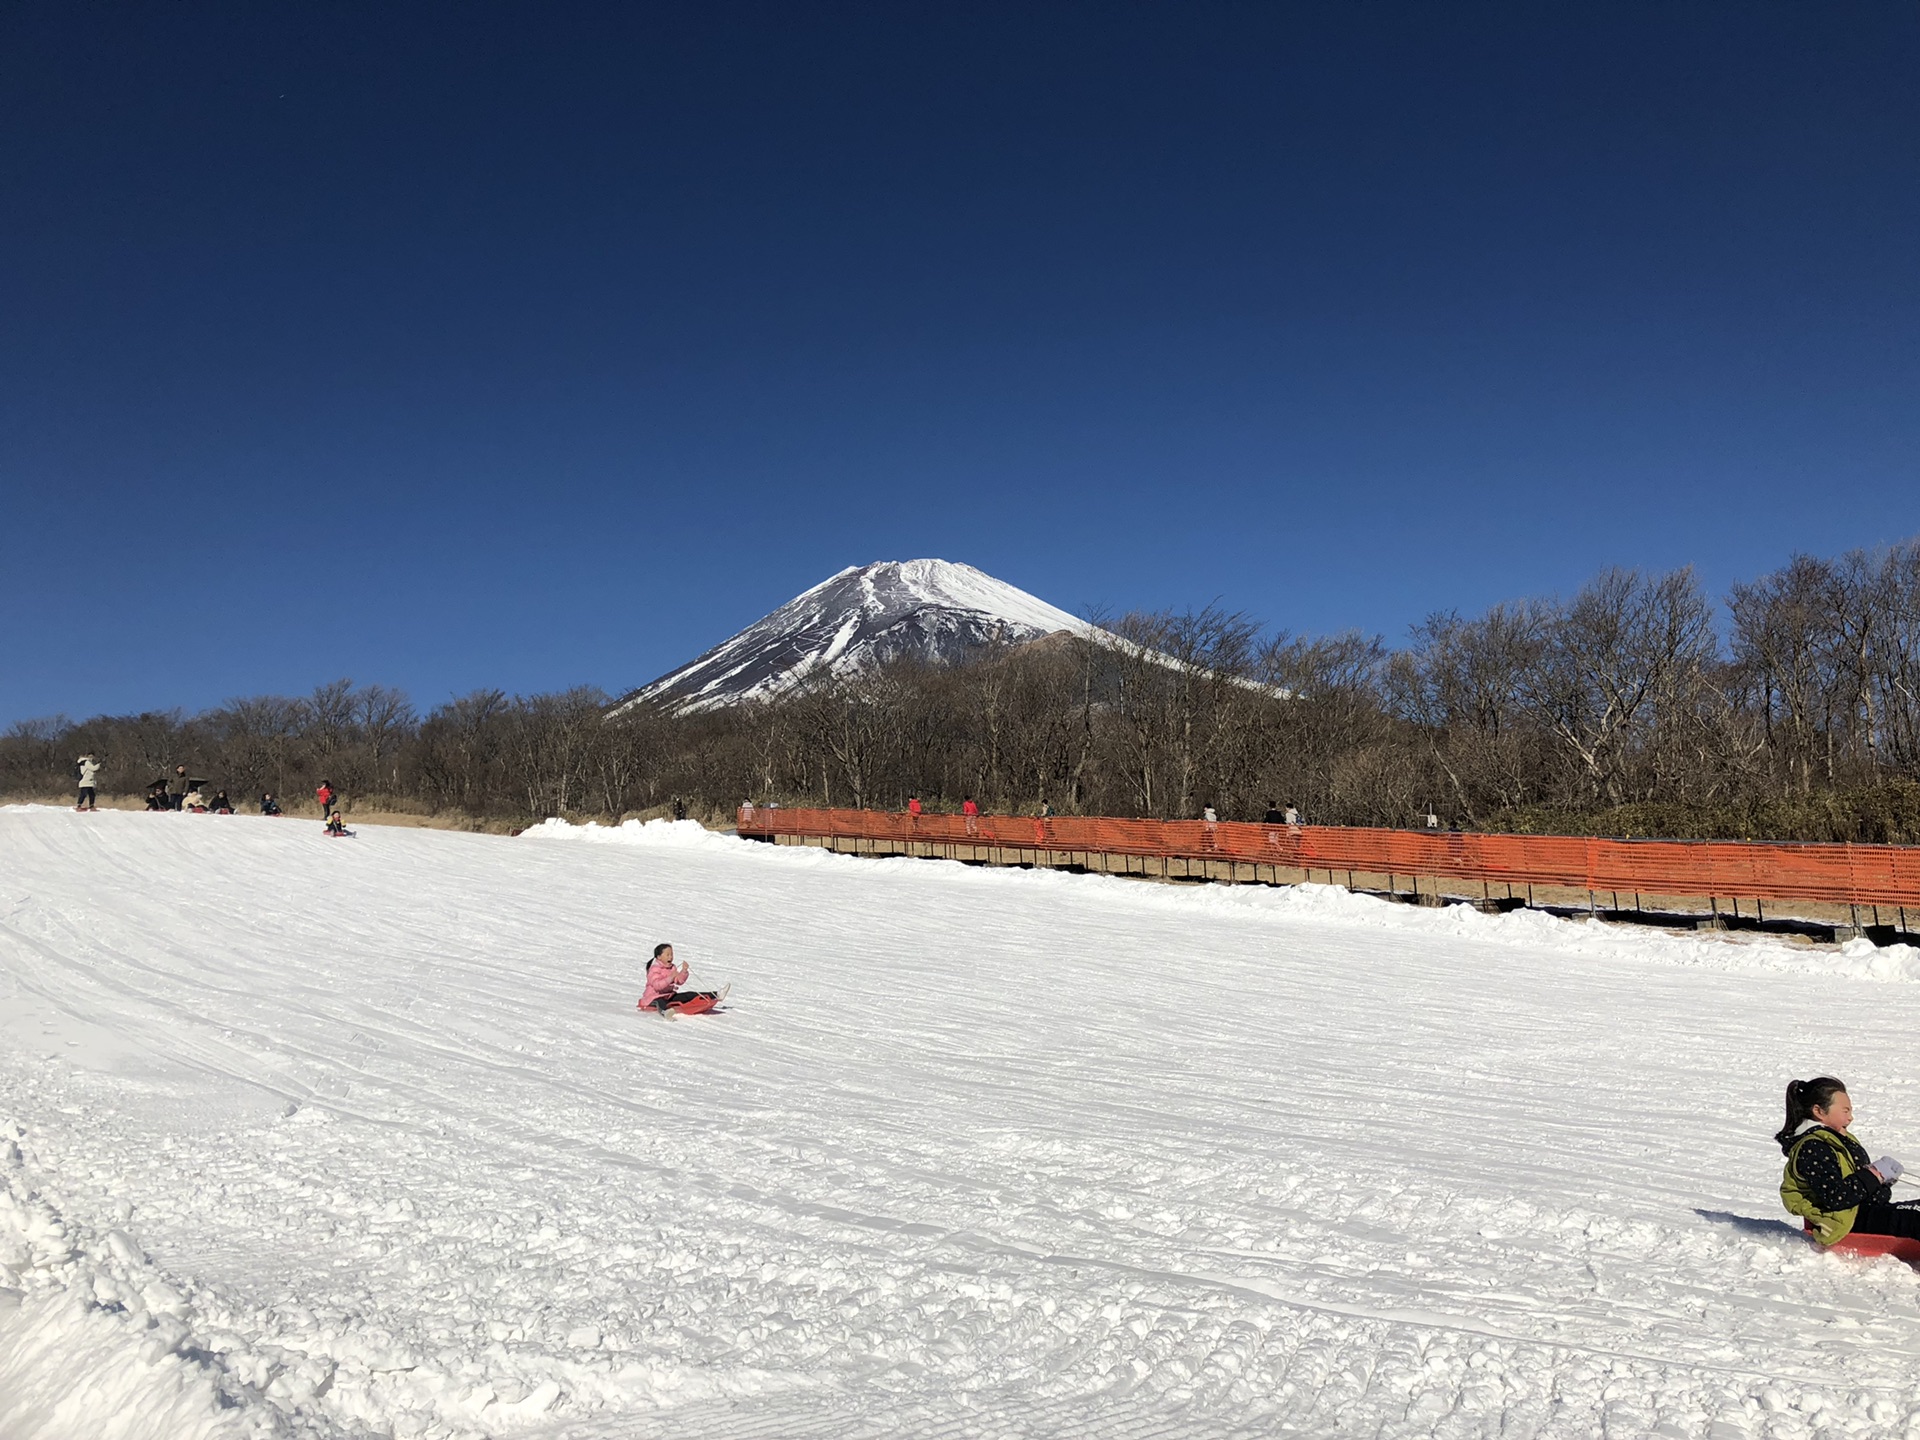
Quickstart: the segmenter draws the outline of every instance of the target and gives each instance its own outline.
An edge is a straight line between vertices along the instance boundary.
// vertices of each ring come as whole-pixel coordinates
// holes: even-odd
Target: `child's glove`
[[[1872,1167],[1888,1185],[1894,1184],[1904,1172],[1904,1168],[1898,1160],[1892,1157],[1882,1157],[1875,1161]]]

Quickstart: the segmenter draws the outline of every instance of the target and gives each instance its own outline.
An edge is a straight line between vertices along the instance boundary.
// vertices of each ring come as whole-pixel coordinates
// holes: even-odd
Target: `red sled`
[[[713,1009],[718,1002],[713,996],[702,994],[686,1001],[669,1005],[659,1012],[663,1015],[693,1015],[703,1013]],[[647,1009],[652,1008],[641,1002],[638,1008]]]
[[[1896,1236],[1856,1232],[1851,1233],[1825,1248],[1830,1251],[1866,1257],[1889,1256],[1920,1270],[1920,1239]],[[1805,1227],[1811,1237],[1811,1227]]]

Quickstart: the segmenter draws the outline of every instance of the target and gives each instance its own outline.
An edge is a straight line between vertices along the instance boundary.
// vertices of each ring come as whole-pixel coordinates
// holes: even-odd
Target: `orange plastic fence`
[[[1112,818],[918,815],[861,810],[742,807],[739,833],[752,837],[792,836],[1222,861],[1522,885],[1549,885],[1604,892],[1920,906],[1920,847],[1844,844],[1630,840]]]

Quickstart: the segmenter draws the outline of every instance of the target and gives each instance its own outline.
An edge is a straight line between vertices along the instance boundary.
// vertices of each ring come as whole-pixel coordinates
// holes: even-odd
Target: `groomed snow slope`
[[[539,831],[516,840],[375,827],[333,842],[307,821],[0,809],[0,1308],[0,1434],[11,1440],[389,1435],[593,1437],[1832,1436],[1920,1434],[1920,1275],[1813,1253],[1777,1217],[1776,1104],[1790,1073],[1845,1075],[1875,1151],[1920,1156],[1912,954],[1824,956],[1517,917],[1411,911],[1322,890],[1194,889],[754,846],[677,827]],[[634,1011],[641,955],[665,937],[707,982],[734,981],[732,1013],[668,1023]]]

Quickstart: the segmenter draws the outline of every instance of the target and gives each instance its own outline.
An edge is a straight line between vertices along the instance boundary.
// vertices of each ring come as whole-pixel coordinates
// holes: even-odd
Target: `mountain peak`
[[[1091,633],[1089,623],[971,566],[938,559],[875,562],[841,570],[691,662],[625,696],[615,712],[646,701],[665,701],[687,712],[776,696],[820,669],[846,675],[897,659],[916,658],[935,664],[951,664],[989,645],[1027,641],[1060,631]]]

